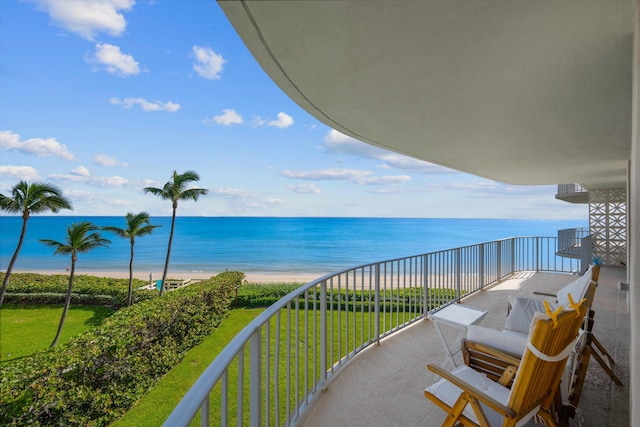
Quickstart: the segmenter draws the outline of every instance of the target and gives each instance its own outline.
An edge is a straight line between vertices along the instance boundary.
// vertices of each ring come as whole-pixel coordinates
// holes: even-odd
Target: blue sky
[[[152,215],[171,215],[170,203],[142,193],[145,186],[162,187],[174,171],[194,170],[202,176],[197,186],[210,191],[197,202],[181,202],[178,215],[211,216],[349,216],[388,217],[587,218],[587,207],[554,200],[555,186],[515,186],[498,183],[385,151],[346,137],[316,120],[290,100],[265,74],[243,44],[216,3],[210,0],[26,0],[1,0],[0,13],[0,191],[5,195],[18,180],[47,181],[59,186],[75,207],[68,215],[123,215],[127,212],[147,211]]]

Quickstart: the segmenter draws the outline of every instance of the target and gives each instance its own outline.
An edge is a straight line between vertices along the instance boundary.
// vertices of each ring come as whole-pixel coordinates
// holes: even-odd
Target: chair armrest
[[[470,384],[438,366],[437,366],[428,363],[427,368],[431,371],[455,385],[471,396],[484,403],[492,409],[499,413],[507,416],[513,418],[517,415],[512,409],[504,405],[495,399]]]

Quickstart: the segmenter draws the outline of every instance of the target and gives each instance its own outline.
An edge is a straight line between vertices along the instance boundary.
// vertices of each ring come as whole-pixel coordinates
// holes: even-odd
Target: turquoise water
[[[250,272],[281,273],[308,272],[328,273],[362,264],[430,252],[516,236],[532,236],[555,237],[559,228],[588,227],[588,220],[453,219],[361,218],[286,218],[261,217],[177,217],[170,266],[172,271],[218,272],[226,269]],[[33,216],[29,221],[25,241],[14,270],[64,270],[69,263],[69,256],[53,255],[53,249],[42,244],[38,239],[64,240],[67,226],[74,222],[90,221],[99,226],[125,227],[124,217]],[[137,239],[135,247],[135,271],[160,271],[164,264],[170,228],[171,217],[152,217],[151,224],[162,225],[153,234]],[[103,231],[103,236],[111,240],[110,248],[99,248],[89,253],[78,255],[77,271],[124,271],[128,269],[129,253],[129,241]],[[15,216],[0,216],[0,270],[5,271],[18,241],[22,219]]]

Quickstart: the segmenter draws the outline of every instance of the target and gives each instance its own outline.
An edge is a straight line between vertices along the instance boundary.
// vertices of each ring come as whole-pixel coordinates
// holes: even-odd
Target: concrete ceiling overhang
[[[265,72],[292,99],[323,123],[345,134],[371,144],[454,169],[512,184],[549,184],[578,182],[592,188],[625,186],[631,139],[633,2],[629,0],[422,0],[416,1],[222,1],[218,3]]]

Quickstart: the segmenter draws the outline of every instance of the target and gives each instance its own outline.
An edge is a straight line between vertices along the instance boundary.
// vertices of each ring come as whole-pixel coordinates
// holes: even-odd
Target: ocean
[[[215,273],[226,269],[257,273],[287,273],[314,272],[326,274],[363,264],[431,252],[516,236],[532,236],[555,237],[559,228],[588,227],[588,220],[457,219],[405,218],[252,217],[183,217],[177,216],[169,271]],[[125,227],[124,217],[32,216],[28,222],[26,237],[14,270],[59,270],[63,273],[70,260],[68,255],[53,255],[54,249],[41,244],[38,239],[50,239],[64,241],[67,226],[74,222],[89,221],[99,226]],[[136,239],[134,267],[136,272],[161,271],[164,265],[171,221],[171,217],[151,217],[151,224],[162,226],[149,235]],[[98,248],[88,253],[78,254],[77,273],[92,271],[128,271],[130,245],[128,240],[107,232],[101,232],[104,237],[112,241],[108,248]],[[5,271],[18,242],[22,221],[19,216],[0,216],[0,270]]]

